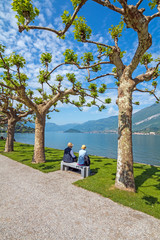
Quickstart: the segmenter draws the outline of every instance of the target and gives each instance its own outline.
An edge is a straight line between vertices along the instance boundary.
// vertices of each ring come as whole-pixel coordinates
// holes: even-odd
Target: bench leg
[[[86,176],[86,168],[84,166],[81,170],[81,175],[84,179]]]
[[[86,177],[90,176],[90,167],[86,167]]]
[[[62,162],[61,163],[61,170],[64,171],[64,166]]]
[[[66,167],[62,161],[61,166],[61,170],[64,171]]]
[[[67,171],[68,171],[69,167],[68,166],[64,166],[64,170]]]
[[[61,170],[64,171],[68,171],[69,167],[64,165],[65,164],[61,163]]]

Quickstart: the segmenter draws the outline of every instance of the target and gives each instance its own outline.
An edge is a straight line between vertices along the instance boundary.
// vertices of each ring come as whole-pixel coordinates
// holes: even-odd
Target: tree
[[[149,3],[150,8],[153,9],[157,7],[158,11],[150,16],[145,16],[144,13],[145,9],[140,7],[144,0],[140,0],[134,5],[129,5],[127,0],[114,0],[113,4],[108,0],[91,0],[94,2],[122,16],[120,23],[116,26],[112,25],[109,31],[114,41],[114,45],[107,45],[103,43],[92,41],[90,40],[91,30],[87,25],[85,19],[76,15],[85,4],[88,0],[71,0],[74,10],[72,16],[68,11],[64,11],[62,18],[64,25],[64,29],[58,31],[54,29],[43,27],[30,25],[33,19],[32,17],[33,6],[27,17],[19,11],[22,5],[21,0],[13,0],[13,10],[17,11],[17,15],[19,27],[19,31],[21,32],[25,30],[38,29],[50,31],[64,38],[64,35],[71,25],[74,25],[74,36],[78,41],[95,45],[98,49],[98,61],[92,65],[89,65],[93,58],[88,55],[84,55],[84,61],[85,67],[88,71],[89,74],[87,78],[89,82],[108,76],[112,76],[116,79],[116,83],[118,87],[118,91],[117,104],[119,109],[118,132],[118,147],[117,170],[115,186],[120,189],[131,191],[135,192],[135,187],[133,171],[132,135],[132,95],[134,91],[147,92],[154,95],[159,102],[159,98],[155,94],[157,83],[155,80],[159,75],[158,67],[160,63],[160,59],[157,59],[157,64],[153,67],[149,67],[148,65],[152,60],[146,51],[152,46],[152,37],[148,30],[149,25],[155,18],[160,17],[160,1],[156,0],[151,0]],[[138,41],[138,45],[131,61],[128,65],[125,65],[122,59],[124,52],[119,47],[118,41],[120,36],[121,36],[124,25],[128,28],[132,29],[137,33]],[[100,70],[102,65],[110,64],[115,66],[113,69],[112,73],[107,73],[90,79],[90,69],[96,72]],[[138,89],[137,86],[140,83],[152,80],[153,90],[144,89]],[[133,75],[140,62],[146,66],[146,72],[133,77]],[[79,64],[72,62],[76,66],[81,69]],[[108,61],[102,61],[103,58],[108,58]],[[28,5],[32,2],[28,0]],[[35,9],[35,14],[38,13]]]
[[[5,128],[5,126],[7,123],[7,119],[4,113],[0,111],[0,127]]]
[[[64,25],[64,29],[58,31],[54,29],[43,27],[30,25],[34,17],[38,15],[38,11],[32,7],[32,10],[29,10],[27,18],[24,13],[19,11],[22,7],[22,0],[13,0],[13,10],[17,11],[17,15],[19,27],[19,31],[21,32],[25,30],[38,29],[50,31],[56,34],[60,37],[64,38],[64,35],[71,25],[74,25],[74,35],[77,40],[84,43],[88,43],[97,46],[98,52],[98,61],[90,66],[90,62],[94,59],[86,53],[83,59],[85,67],[88,71],[88,82],[108,76],[112,76],[116,79],[116,83],[118,87],[118,93],[117,104],[119,109],[118,132],[118,147],[117,170],[115,186],[121,189],[131,191],[135,191],[135,186],[133,172],[132,134],[132,95],[134,91],[147,92],[154,95],[157,101],[160,101],[155,94],[157,83],[155,79],[159,76],[159,72],[158,68],[160,59],[157,59],[157,64],[154,68],[147,65],[153,60],[146,51],[152,46],[152,37],[148,30],[149,25],[155,18],[160,17],[160,1],[152,0],[149,3],[150,8],[153,9],[157,7],[158,12],[156,12],[150,16],[145,16],[144,13],[145,9],[140,7],[144,0],[140,0],[134,5],[129,5],[127,0],[114,0],[113,4],[108,0],[105,1],[101,0],[91,0],[94,2],[122,16],[120,23],[116,26],[112,25],[109,31],[114,41],[114,45],[107,45],[103,43],[92,41],[90,40],[91,30],[87,25],[85,19],[76,15],[85,4],[88,0],[71,0],[74,10],[72,16],[68,11],[64,11],[62,18]],[[138,45],[131,62],[127,65],[125,65],[122,59],[124,52],[119,47],[118,41],[120,36],[121,36],[124,25],[128,28],[132,29],[137,33],[138,41]],[[90,79],[90,69],[96,72],[100,70],[102,65],[103,66],[107,64],[114,65],[112,73],[107,73]],[[149,81],[153,79],[153,90],[144,89],[138,89],[137,85],[145,81]],[[146,72],[133,77],[133,75],[140,62],[146,66]],[[81,69],[79,64],[72,62],[76,66]],[[28,6],[32,5],[30,0],[27,1]],[[108,61],[103,61],[101,60],[108,57]]]
[[[12,94],[7,91],[5,92],[3,88],[0,88],[1,91],[0,92],[1,93],[0,98],[0,112],[3,114],[0,120],[0,121],[2,124],[6,124],[8,125],[7,130],[7,137],[5,147],[5,152],[9,152],[14,151],[14,136],[16,123],[22,121],[30,121],[30,118],[26,119],[27,116],[33,113],[33,110],[27,110],[26,107],[22,106],[24,105],[19,103],[13,103],[15,102],[11,100],[7,97],[10,95],[12,96]]]
[[[27,85],[28,78],[26,74],[21,73],[21,69],[25,66],[25,59],[21,56],[17,54],[13,53],[8,57],[4,57],[4,47],[1,46],[1,51],[0,56],[1,60],[0,64],[4,71],[2,78],[0,82],[0,86],[16,93],[10,97],[24,104],[35,113],[35,138],[33,162],[36,163],[40,163],[45,162],[44,140],[44,136],[45,126],[46,117],[50,111],[58,111],[56,108],[58,102],[64,103],[68,104],[68,103],[72,104],[80,109],[84,106],[91,107],[92,104],[98,107],[101,112],[106,106],[103,104],[100,107],[96,102],[97,99],[100,103],[105,103],[99,99],[98,94],[98,90],[100,94],[101,93],[105,92],[106,88],[105,84],[102,85],[99,90],[94,84],[90,84],[88,88],[83,87],[81,82],[77,81],[76,77],[74,73],[67,73],[66,76],[72,87],[68,89],[63,87],[63,83],[64,77],[60,75],[57,75],[54,81],[54,85],[50,83],[51,74],[59,67],[66,64],[65,62],[60,64],[54,68],[49,72],[49,64],[52,59],[52,55],[46,52],[41,55],[41,62],[44,69],[39,71],[38,82],[40,87],[35,90],[38,90],[34,93]],[[69,97],[70,95],[79,96],[79,100],[70,99]],[[91,98],[92,101],[90,103],[86,98]],[[109,103],[111,99],[106,99],[106,103]],[[74,61],[76,61],[76,56],[74,53]],[[72,51],[69,51],[69,55],[72,55]],[[13,67],[17,69],[13,71]],[[50,110],[51,106],[54,109]],[[48,89],[45,88],[47,85]]]

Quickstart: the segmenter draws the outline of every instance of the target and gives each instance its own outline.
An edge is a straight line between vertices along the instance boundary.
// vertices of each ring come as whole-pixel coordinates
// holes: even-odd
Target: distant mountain
[[[143,109],[133,114],[133,132],[136,131],[141,131],[148,132],[153,131],[157,132],[160,131],[160,104],[155,104],[151,106]],[[113,131],[118,129],[118,116],[113,116],[111,117],[102,119],[91,121],[86,122],[82,124],[78,124],[78,125],[73,128],[84,132],[97,131]]]
[[[46,132],[53,131],[65,131],[71,128],[73,128],[78,124],[73,123],[75,124],[72,124],[58,125],[54,123],[46,123],[45,130]],[[25,124],[29,127],[35,128],[35,123],[29,123],[29,122]]]
[[[52,123],[47,123],[46,125],[46,129],[45,127],[46,132],[51,131],[65,131],[71,128],[73,128],[78,124],[71,124],[59,125]]]
[[[112,116],[112,117],[100,119],[98,120],[88,121],[82,124],[79,124],[74,127],[74,129],[79,130],[83,132],[88,132],[99,131],[112,130],[116,130],[118,125],[118,117],[116,116]]]
[[[155,104],[143,109],[139,111],[134,114],[133,115],[133,131],[138,131],[147,129],[151,131],[158,130],[156,131],[160,130],[160,104]]]
[[[63,131],[63,132],[71,129],[76,130],[83,132],[105,131],[116,131],[118,127],[118,116],[112,116],[110,117],[97,120],[88,121],[82,124],[76,124],[74,123],[62,125],[58,125],[54,123],[46,123],[46,127],[45,130],[48,131]],[[136,131],[141,131],[148,132],[153,131],[157,132],[160,131],[160,104],[155,104],[143,109],[133,114],[133,132]],[[32,123],[28,123],[27,126],[34,128],[34,124]]]

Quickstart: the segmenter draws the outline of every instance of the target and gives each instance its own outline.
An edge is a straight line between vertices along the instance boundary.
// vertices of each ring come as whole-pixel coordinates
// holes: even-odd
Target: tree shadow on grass
[[[160,184],[156,184],[158,185],[154,185],[159,191],[160,189]],[[159,181],[160,181],[160,180],[159,179]]]
[[[53,165],[47,166],[49,165],[45,165],[44,167],[41,166],[43,171],[46,170],[53,170],[57,167]]]
[[[48,159],[47,158],[46,163],[56,163],[57,162],[58,163],[59,161],[59,166],[60,164],[62,160],[63,159],[56,159],[54,160],[52,159]]]
[[[146,204],[149,205],[160,204],[160,201],[159,203],[158,198],[148,195],[146,196],[145,196],[141,199],[144,199]]]
[[[91,175],[93,175],[97,174],[100,168],[92,168],[91,171]]]
[[[105,163],[104,166],[110,165],[114,165],[111,163]]]
[[[111,179],[115,181],[116,177],[116,173],[113,173],[110,175],[115,176]]]
[[[135,167],[135,168],[144,169],[143,173],[142,171],[142,174],[138,175],[140,176],[135,177],[135,180],[136,190],[141,186],[142,186],[145,181],[153,176],[157,173],[160,172],[160,169],[156,167],[151,165],[150,168],[145,169],[144,168],[144,166],[140,167],[139,166]],[[159,184],[155,186],[154,184],[155,187],[159,187]]]
[[[33,160],[29,159],[22,159],[24,160],[20,160],[20,162],[26,162],[30,161],[31,162]]]
[[[94,162],[102,162],[102,160],[100,159],[96,159],[98,160],[94,160]]]

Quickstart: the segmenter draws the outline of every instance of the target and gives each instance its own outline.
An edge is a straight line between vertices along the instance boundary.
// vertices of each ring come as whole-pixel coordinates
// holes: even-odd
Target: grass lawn
[[[134,163],[134,173],[136,185],[136,193],[131,193],[123,191],[118,190],[114,188],[114,184],[116,171],[116,160],[95,156],[90,156],[91,162],[91,168],[93,175],[87,178],[78,181],[74,183],[75,185],[86,189],[100,194],[105,197],[112,199],[114,201],[146,213],[160,219],[160,167],[142,164]],[[31,161],[33,154],[33,146],[31,145],[19,143],[15,142],[14,147],[15,152],[8,153],[4,153],[4,146],[5,142],[0,140],[0,153],[11,158],[12,159],[32,167],[41,171],[46,172],[44,173],[55,171],[60,169],[60,162],[63,156],[63,150],[59,150],[50,148],[46,148],[46,163],[40,164],[32,164]]]
[[[60,169],[60,163],[63,157],[63,150],[54,149],[50,148],[45,148],[46,162],[46,163],[37,164],[33,164],[31,163],[33,155],[33,151],[34,147],[33,145],[14,142],[14,152],[6,153],[2,151],[4,151],[5,141],[0,140],[0,153],[18,162],[20,162],[31,167],[39,170],[46,173],[56,171]]]

